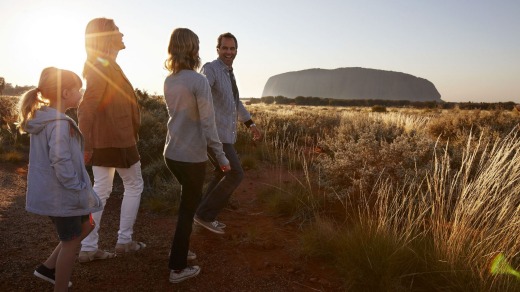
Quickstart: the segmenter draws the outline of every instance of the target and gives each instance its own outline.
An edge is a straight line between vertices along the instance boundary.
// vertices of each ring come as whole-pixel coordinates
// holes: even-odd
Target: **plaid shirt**
[[[232,86],[229,75],[229,68],[219,59],[207,63],[202,67],[201,72],[208,79],[213,99],[213,104],[215,113],[215,117],[219,138],[222,143],[235,144],[237,137],[237,122],[245,123],[251,119],[251,115],[245,108],[243,104],[240,100],[235,101],[235,99],[233,95]]]

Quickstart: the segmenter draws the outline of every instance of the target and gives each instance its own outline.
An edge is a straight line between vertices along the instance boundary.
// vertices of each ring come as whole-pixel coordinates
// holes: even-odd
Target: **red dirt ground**
[[[265,171],[250,170],[234,196],[240,207],[235,210],[225,209],[218,219],[227,224],[226,235],[216,235],[196,225],[192,234],[190,249],[198,255],[193,264],[201,266],[201,273],[196,277],[177,284],[169,284],[168,254],[175,226],[175,217],[155,214],[140,208],[135,228],[134,239],[145,242],[148,247],[137,253],[108,260],[81,264],[76,262],[71,280],[73,284],[71,291],[340,291],[345,290],[342,282],[332,268],[317,260],[304,257],[298,253],[298,229],[296,225],[286,223],[288,218],[274,217],[269,215],[256,197],[256,192],[284,175]],[[0,163],[0,291],[52,291],[52,285],[33,276],[33,269],[47,258],[57,243],[57,237],[49,219],[24,211],[25,201],[26,167],[22,164]],[[100,248],[113,251],[116,241],[121,194],[113,193],[107,202],[100,233]]]

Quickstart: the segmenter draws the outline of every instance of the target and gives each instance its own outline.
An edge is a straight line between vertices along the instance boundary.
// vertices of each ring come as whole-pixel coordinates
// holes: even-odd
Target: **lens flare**
[[[98,57],[97,60],[105,67],[106,67],[110,64],[109,60],[105,59],[101,57]]]
[[[491,274],[497,275],[500,274],[509,274],[514,276],[518,279],[520,279],[520,272],[519,272],[512,267],[507,261],[505,257],[502,253],[499,253],[493,260],[491,264],[490,270]]]

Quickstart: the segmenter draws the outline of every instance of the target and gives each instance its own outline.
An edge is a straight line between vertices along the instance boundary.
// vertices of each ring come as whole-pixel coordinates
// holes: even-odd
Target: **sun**
[[[15,24],[11,26],[15,37],[16,55],[22,57],[17,60],[17,64],[23,68],[36,68],[41,71],[44,67],[53,66],[70,70],[80,74],[86,56],[84,48],[84,31],[87,21],[81,17],[80,11],[76,10],[72,6],[65,7],[62,5],[45,5],[45,1],[35,1],[34,5],[19,15],[18,20]]]

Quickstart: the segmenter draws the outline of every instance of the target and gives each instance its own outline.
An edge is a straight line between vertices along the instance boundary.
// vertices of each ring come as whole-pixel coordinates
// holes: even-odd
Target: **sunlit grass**
[[[336,267],[349,291],[520,291],[520,281],[517,274],[520,266],[520,139],[518,135],[520,116],[518,111],[472,111],[430,109],[426,110],[387,108],[381,112],[365,107],[346,108],[255,104],[248,107],[264,136],[261,141],[252,142],[250,130],[239,126],[237,148],[246,172],[252,169],[269,172],[270,183],[257,193],[269,214],[283,218],[287,224],[297,224],[301,229],[301,256],[318,257]],[[164,145],[165,113],[162,98],[144,97],[139,101],[143,108],[143,125],[139,147],[143,160],[143,175],[146,186],[142,206],[158,213],[175,213],[181,188],[163,164],[161,149]],[[238,244],[249,244],[263,239],[257,228],[250,228],[233,239]],[[15,146],[16,138],[4,127],[2,149],[4,155]]]
[[[489,267],[493,258],[502,250],[513,255],[518,266],[519,243],[517,239],[518,229],[519,181],[518,140],[515,135],[506,136],[520,120],[511,113],[494,113],[498,118],[496,124],[486,119],[492,115],[485,113],[476,113],[482,120],[466,119],[466,126],[459,127],[460,123],[445,123],[443,133],[456,133],[447,140],[441,135],[432,135],[432,129],[445,121],[456,120],[457,111],[434,111],[392,110],[381,113],[351,110],[332,112],[309,109],[279,108],[280,114],[271,108],[260,117],[275,126],[271,132],[276,139],[264,140],[272,150],[271,161],[280,167],[291,169],[298,159],[303,163],[298,169],[306,171],[310,185],[320,185],[340,207],[346,216],[331,217],[324,205],[331,207],[330,203],[315,205],[302,234],[302,249],[304,254],[325,259],[337,267],[351,291],[410,291],[425,290],[486,291],[493,290],[512,291],[519,286],[514,280],[490,273]],[[281,184],[261,195],[273,213],[293,217],[300,201],[291,199],[293,184]],[[329,152],[311,157],[294,155],[312,143],[319,145]],[[320,132],[307,122],[329,120],[327,128]],[[471,129],[479,129],[477,138]],[[295,137],[311,137],[309,140]]]

